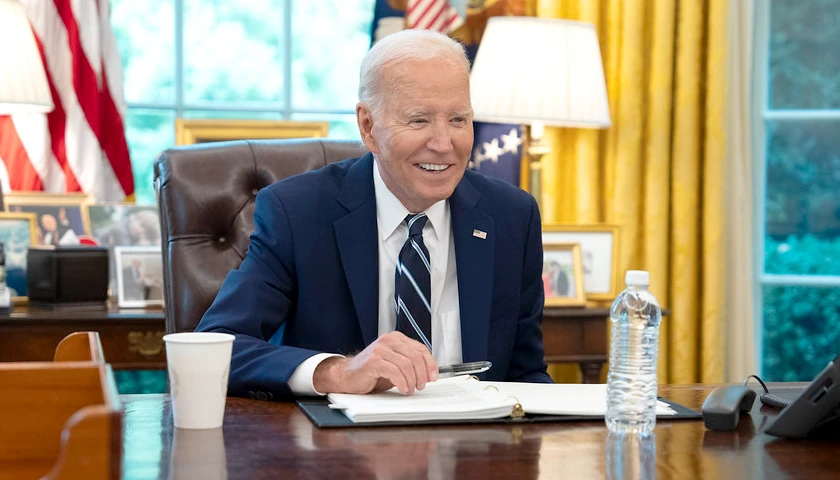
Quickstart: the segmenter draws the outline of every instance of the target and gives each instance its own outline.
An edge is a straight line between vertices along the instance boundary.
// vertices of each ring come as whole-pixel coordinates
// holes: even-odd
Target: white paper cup
[[[176,428],[195,429],[220,428],[223,423],[224,412],[233,341],[235,337],[229,334],[205,332],[189,332],[165,335],[168,370],[174,424]]]

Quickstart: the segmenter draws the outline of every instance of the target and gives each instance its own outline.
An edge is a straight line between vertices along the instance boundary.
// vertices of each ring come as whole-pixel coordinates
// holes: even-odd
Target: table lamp
[[[476,120],[499,123],[516,123],[530,126],[528,151],[531,193],[541,206],[541,158],[551,150],[543,138],[545,126],[588,128],[607,128],[611,123],[604,74],[596,30],[592,24],[566,20],[532,17],[501,16],[489,18],[470,74],[471,98]]]
[[[0,56],[0,115],[24,113],[47,113],[54,108],[41,57],[24,8],[17,0],[0,0],[0,45],[3,52]]]

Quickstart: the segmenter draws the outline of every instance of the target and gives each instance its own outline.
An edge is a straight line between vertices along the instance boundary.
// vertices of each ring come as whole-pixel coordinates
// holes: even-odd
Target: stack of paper
[[[467,376],[459,376],[440,380],[427,384],[424,390],[416,392],[410,396],[404,395],[394,388],[385,392],[365,395],[345,394],[329,394],[328,398],[331,403],[331,408],[341,409],[355,423],[384,422],[412,422],[432,420],[458,420],[500,418],[509,416],[516,403],[515,399],[503,395],[494,388],[487,388],[480,382]]]

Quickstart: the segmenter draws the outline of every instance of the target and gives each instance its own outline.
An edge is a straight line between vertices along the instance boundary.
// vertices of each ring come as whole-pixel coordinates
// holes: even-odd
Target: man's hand
[[[341,357],[331,357],[320,363],[315,370],[313,377],[313,384],[316,391],[323,393],[353,393],[362,394],[386,390],[394,386],[403,394],[410,394],[417,390],[423,390],[427,382],[434,381],[438,379],[438,367],[428,349],[421,343],[407,337],[400,332],[391,332],[380,337],[356,356],[347,358]]]

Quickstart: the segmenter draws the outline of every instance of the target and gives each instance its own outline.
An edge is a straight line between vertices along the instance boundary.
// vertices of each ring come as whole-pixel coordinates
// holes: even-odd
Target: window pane
[[[840,136],[836,133],[840,127],[840,121],[767,122],[766,253],[765,271],[769,273],[807,273],[840,274],[840,250],[834,247],[840,240]]]
[[[295,114],[291,118],[300,121],[329,121],[329,128],[328,137],[335,139],[361,140],[356,121],[355,115],[341,115]]]
[[[257,103],[282,101],[283,75],[282,41],[283,37],[282,0],[252,0],[246,3],[217,0],[184,0],[184,97],[187,103],[208,102],[252,102]]]
[[[292,43],[292,91],[294,108],[353,111],[357,100],[359,66],[370,45],[370,29],[374,8],[374,0],[349,1],[345,0],[294,1],[292,8],[293,38]]]
[[[840,108],[840,55],[836,47],[840,44],[840,0],[773,0],[771,7],[771,18],[769,48],[769,106],[774,109],[797,108]]]
[[[153,110],[128,108],[126,125],[127,139],[130,152],[135,185],[136,198],[137,204],[155,204],[155,197],[153,183],[153,164],[159,154],[164,150],[174,145],[174,111],[166,110]]]
[[[840,352],[840,288],[797,287],[789,286],[765,286],[763,290],[764,300],[764,333],[762,378],[769,381],[810,381],[831,360]]]
[[[125,95],[128,102],[162,103],[170,104],[175,101],[174,11],[173,0],[113,0],[111,11],[111,21],[114,31],[118,48],[122,59]]]

